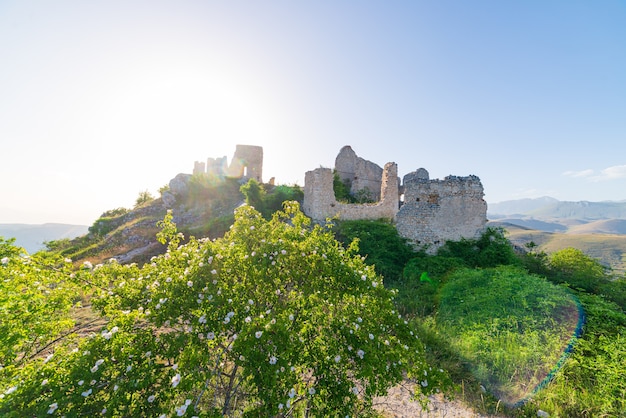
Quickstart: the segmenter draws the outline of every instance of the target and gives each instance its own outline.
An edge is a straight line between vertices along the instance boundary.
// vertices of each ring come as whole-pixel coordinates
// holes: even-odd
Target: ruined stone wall
[[[400,235],[411,240],[419,246],[428,246],[431,252],[449,240],[457,241],[462,238],[475,238],[483,231],[486,223],[486,217],[487,205],[483,198],[484,194],[483,187],[478,177],[474,176],[461,177],[455,176],[449,176],[442,180],[430,180],[427,171],[423,168],[406,175],[403,179],[404,193],[404,202],[396,216],[396,226]]]
[[[319,168],[315,170],[306,172],[305,177],[303,212],[316,221],[322,221],[336,216],[342,220],[373,219],[394,219],[398,206],[398,194],[397,165],[393,163],[387,163],[382,171],[380,182],[380,201],[373,204],[345,204],[336,201],[333,186],[333,170],[326,168]]]
[[[263,154],[263,148],[259,146],[241,145],[237,145],[235,153],[226,173],[226,176],[238,178],[253,178],[259,182],[262,182]]]
[[[350,146],[344,146],[340,151],[335,160],[335,169],[341,180],[351,184],[350,192],[354,195],[358,192],[364,189],[369,190],[369,196],[375,201],[381,200],[381,181],[383,174],[383,168],[374,163],[357,156]]]
[[[206,167],[206,173],[210,175],[224,176],[228,166],[227,163],[227,158],[228,157],[224,156],[220,158],[207,158]]]
[[[204,173],[212,175],[223,176],[248,179],[253,178],[259,182],[262,182],[263,155],[263,148],[259,146],[241,145],[236,145],[235,153],[229,167],[226,156],[219,158],[208,158],[206,163],[196,161],[194,165],[193,174]]]

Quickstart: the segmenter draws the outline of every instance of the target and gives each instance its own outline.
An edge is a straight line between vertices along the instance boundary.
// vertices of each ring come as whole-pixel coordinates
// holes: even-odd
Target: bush
[[[468,267],[494,267],[502,265],[514,265],[519,264],[519,260],[515,253],[511,244],[505,236],[505,232],[503,228],[494,228],[488,227],[481,235],[478,239],[469,239],[463,238],[458,241],[449,241],[437,251],[437,255],[462,259]]]
[[[161,224],[160,240],[169,239],[168,252],[142,267],[109,263],[93,270],[90,281],[98,290],[92,302],[110,321],[101,332],[81,342],[76,349],[58,347],[50,361],[36,360],[21,370],[16,380],[2,382],[0,412],[5,416],[44,416],[49,412],[70,416],[168,416],[173,415],[220,416],[224,415],[271,416],[313,415],[318,416],[358,415],[369,410],[373,399],[408,376],[418,378],[417,393],[430,394],[445,386],[445,376],[425,363],[423,345],[394,310],[391,292],[382,287],[380,276],[357,255],[354,245],[344,249],[325,228],[311,224],[294,203],[268,221],[248,205],[238,209],[232,229],[221,240],[191,240],[186,245],[178,246],[183,237],[177,233],[169,214]]]
[[[407,240],[399,236],[396,228],[391,222],[384,220],[358,220],[354,221],[338,221],[334,228],[337,239],[347,245],[357,238],[359,249],[359,254],[366,256],[366,263],[375,266],[376,271],[385,278],[385,283],[390,285],[401,278],[404,266],[415,254]]]

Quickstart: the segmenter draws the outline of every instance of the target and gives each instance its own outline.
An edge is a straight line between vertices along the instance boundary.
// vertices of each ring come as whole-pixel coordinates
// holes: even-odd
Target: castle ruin
[[[341,220],[388,219],[395,223],[398,233],[419,247],[423,247],[432,252],[449,240],[457,241],[462,238],[474,238],[480,235],[486,224],[487,205],[483,198],[484,192],[480,179],[473,175],[465,177],[447,176],[442,180],[429,178],[429,173],[423,168],[407,174],[399,181],[397,163],[389,162],[383,167],[357,156],[350,146],[344,146],[336,157],[334,170],[327,168],[319,168],[305,173],[303,212],[317,222],[323,222],[330,218],[336,218]],[[193,173],[204,173],[221,177],[230,177],[245,180],[252,178],[262,184],[263,147],[237,144],[235,153],[229,166],[225,156],[221,158],[208,158],[206,162],[195,162]],[[346,203],[337,201],[333,185],[335,176],[348,187],[352,196],[361,195],[370,198],[373,203]],[[186,179],[169,182],[173,195],[182,187],[177,184]]]
[[[395,222],[399,234],[419,246],[425,247],[432,252],[448,240],[458,240],[462,238],[476,238],[483,230],[486,223],[487,205],[483,198],[483,187],[478,177],[472,175],[465,177],[449,176],[442,180],[431,180],[427,171],[421,168],[404,176],[402,185],[397,175],[397,166],[394,162],[387,163],[383,169],[371,162],[358,157],[351,147],[344,146],[335,160],[335,171],[340,179],[351,186],[350,190],[353,195],[363,190],[377,202],[365,204],[353,204],[338,202],[335,197],[333,185],[334,171],[327,168],[319,168],[305,173],[303,212],[317,222],[336,217],[341,220],[373,219],[389,219]]]
[[[193,174],[204,173],[221,177],[230,177],[244,179],[254,179],[260,183],[262,182],[263,150],[262,146],[242,145],[236,145],[236,150],[229,166],[226,156],[219,158],[208,158],[206,162],[200,162],[196,161],[194,165]]]

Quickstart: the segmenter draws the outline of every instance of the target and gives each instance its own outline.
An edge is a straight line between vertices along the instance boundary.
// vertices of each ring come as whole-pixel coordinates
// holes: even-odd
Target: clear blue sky
[[[147,189],[154,194],[179,172],[191,173],[194,161],[234,154],[235,143],[264,146],[264,178],[303,185],[305,171],[332,164],[341,146],[349,144],[361,156],[382,165],[391,160],[398,163],[401,176],[423,166],[434,177],[477,174],[483,182],[488,202],[549,195],[561,200],[626,200],[626,2],[622,1],[298,1],[5,1],[0,1],[0,222],[90,224],[106,209],[132,206],[139,192]]]

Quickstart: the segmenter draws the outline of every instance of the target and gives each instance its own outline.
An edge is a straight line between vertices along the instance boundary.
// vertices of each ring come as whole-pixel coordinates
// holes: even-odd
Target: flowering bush
[[[391,292],[383,287],[381,278],[356,253],[356,245],[344,249],[323,226],[312,227],[295,202],[266,222],[251,206],[237,209],[235,224],[221,240],[191,240],[182,247],[169,214],[162,223],[161,240],[169,239],[168,252],[143,266],[108,263],[90,271],[94,291],[93,304],[109,322],[103,330],[75,345],[58,346],[52,358],[31,362],[1,388],[0,413],[4,416],[60,415],[75,416],[228,416],[358,415],[371,407],[372,399],[409,375],[421,383],[415,387],[426,395],[444,385],[443,373],[425,364],[422,345],[404,320],[395,312]]]

